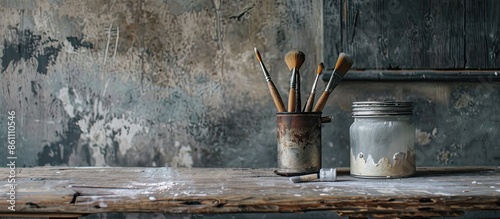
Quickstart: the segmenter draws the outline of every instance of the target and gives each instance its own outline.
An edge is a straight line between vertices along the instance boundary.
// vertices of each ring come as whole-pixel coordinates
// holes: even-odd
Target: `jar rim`
[[[352,107],[352,117],[363,117],[384,116],[410,115],[414,114],[413,113],[413,102],[406,102],[384,101],[356,101],[358,102],[353,102]]]
[[[401,107],[405,106],[407,107],[411,107],[413,106],[413,102],[407,102],[389,101],[356,101],[352,103],[353,108],[355,106],[394,106]]]

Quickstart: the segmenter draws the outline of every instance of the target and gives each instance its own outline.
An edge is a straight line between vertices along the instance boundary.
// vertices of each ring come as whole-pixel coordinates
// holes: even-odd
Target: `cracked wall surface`
[[[175,0],[111,1],[98,0],[86,1],[67,0],[22,1],[2,0],[0,4],[0,40],[1,50],[0,97],[1,123],[5,124],[7,111],[16,110],[19,166],[63,165],[68,166],[158,166],[183,167],[276,167],[276,111],[253,51],[254,46],[259,49],[275,83],[284,99],[288,95],[288,71],[283,57],[290,49],[298,49],[306,53],[306,61],[302,68],[303,87],[308,88],[312,83],[316,66],[323,58],[325,42],[323,24],[334,23],[322,20],[323,1],[222,1],[218,0],[186,1]],[[333,115],[333,123],[323,125],[323,166],[349,166],[348,128],[352,122],[350,105],[353,101],[368,100],[394,100],[413,101],[415,105],[413,120],[416,127],[417,166],[464,165],[500,165],[498,123],[499,84],[495,82],[472,83],[460,82],[364,82],[344,81],[333,93],[323,115]],[[6,159],[6,151],[1,151],[0,161]],[[0,140],[5,141],[6,133],[1,131]],[[304,99],[309,89],[303,89]],[[325,86],[321,81],[318,90]]]
[[[249,167],[275,166],[275,112],[253,51],[254,46],[259,48],[281,92],[285,94],[287,69],[283,60],[284,54],[294,47],[307,53],[311,67],[318,62],[321,53],[315,50],[321,43],[316,17],[307,16],[319,10],[319,3],[277,1],[273,2],[239,1],[229,2],[206,1],[1,1],[0,39],[2,43],[1,90],[2,114],[12,109],[17,113],[18,143],[19,163],[26,166],[49,165],[98,166]],[[291,9],[306,5],[300,15],[292,14]],[[290,22],[291,16],[299,22]]]
[[[275,108],[253,50],[258,48],[275,84],[285,100],[288,93],[289,73],[283,57],[289,50],[298,49],[306,53],[306,61],[301,69],[304,100],[314,77],[317,64],[323,61],[330,70],[336,60],[329,60],[342,50],[343,44],[350,43],[346,48],[360,48],[357,55],[368,57],[357,62],[363,66],[380,67],[378,62],[391,67],[394,61],[390,56],[376,57],[376,50],[382,50],[386,53],[398,45],[383,26],[384,38],[370,29],[374,20],[367,13],[362,1],[350,1],[349,7],[360,7],[356,14],[349,14],[347,23],[342,23],[338,1],[294,0],[259,1],[255,0],[136,0],[0,0],[0,124],[7,124],[7,111],[16,111],[17,166],[132,166],[155,167],[273,167],[277,165]],[[349,127],[353,121],[350,114],[352,101],[375,100],[413,101],[415,109],[412,119],[416,129],[415,147],[417,166],[484,165],[500,165],[499,123],[500,84],[486,79],[479,82],[405,82],[343,81],[332,94],[323,114],[333,116],[333,122],[322,125],[322,166],[327,167],[349,166]],[[171,214],[117,214],[94,215],[98,218],[172,218]],[[311,212],[302,215],[284,214],[293,218],[336,217],[335,213]],[[469,65],[499,66],[494,62],[471,62]],[[6,126],[0,132],[0,142],[7,142]],[[0,162],[6,163],[7,150],[0,150]],[[247,214],[243,217],[274,217],[266,214]],[[498,47],[498,34],[492,34],[494,49]],[[427,25],[414,20],[416,29]],[[352,28],[353,32],[340,31],[340,27]],[[216,215],[212,217],[232,218],[232,215]],[[489,55],[492,61],[498,52],[493,51]],[[318,91],[324,88],[324,82],[319,82]],[[454,67],[461,63],[450,58]],[[394,19],[387,24],[398,23],[401,19]],[[435,65],[440,60],[425,60]],[[411,39],[429,46],[419,38]],[[402,66],[412,64],[408,58]],[[471,218],[487,216],[470,214]]]

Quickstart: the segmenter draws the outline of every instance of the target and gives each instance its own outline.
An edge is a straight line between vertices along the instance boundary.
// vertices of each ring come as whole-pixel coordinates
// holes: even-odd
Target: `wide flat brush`
[[[270,75],[267,70],[262,60],[260,53],[257,49],[258,48],[254,48],[255,53],[258,60],[260,64],[262,70],[265,76],[268,86],[270,92],[274,103],[276,107],[278,112],[286,112],[286,109],[281,97],[277,89],[271,79]]]
[[[318,80],[320,75],[321,74],[324,67],[324,65],[322,61],[318,66],[317,70],[317,74],[311,90],[311,92],[309,96],[303,111],[306,112],[311,112],[311,111],[313,107],[314,100],[316,91],[317,83]]]
[[[344,53],[340,53],[338,58],[337,61],[335,68],[333,71],[329,81],[325,89],[325,90],[320,97],[313,110],[313,112],[322,112],[323,109],[329,97],[329,96],[333,90],[341,81],[344,75],[349,71],[353,64],[352,58],[348,55]]]
[[[300,83],[300,75],[299,70],[305,60],[305,55],[303,52],[296,50],[292,50],[285,55],[285,61],[287,65],[291,72],[290,85],[289,97],[288,104],[288,112],[301,112]]]

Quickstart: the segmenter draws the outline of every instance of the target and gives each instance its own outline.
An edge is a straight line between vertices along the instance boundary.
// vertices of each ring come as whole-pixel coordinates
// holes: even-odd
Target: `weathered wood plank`
[[[487,83],[500,81],[500,71],[492,70],[352,70],[342,78],[344,81],[351,80],[371,80],[402,81],[449,81],[476,82]],[[321,77],[324,82],[328,82],[331,75],[331,71],[323,74]]]
[[[475,69],[496,69],[500,68],[500,17],[498,14],[500,10],[500,2],[493,0],[480,0],[478,1],[466,1],[466,9],[465,13],[466,29],[465,35],[466,39],[466,47],[465,45],[466,53],[466,68]]]
[[[342,17],[341,19],[342,11],[342,0],[323,0],[323,41],[325,46],[323,48],[323,62],[329,67],[334,68],[335,64],[338,54],[343,51],[342,42]]]
[[[359,69],[452,69],[464,67],[464,10],[463,1],[457,0],[433,1],[427,0],[423,1],[379,0],[374,1],[346,0],[344,17],[346,34],[343,42],[345,50],[353,55],[355,61],[354,68]],[[328,43],[326,47],[332,47]]]
[[[58,215],[116,212],[208,213],[265,212],[299,212],[317,210],[332,210],[347,215],[363,212],[373,216],[382,215],[400,215],[427,216],[454,215],[458,212],[493,209],[500,209],[500,167],[424,168],[419,168],[416,177],[397,179],[361,179],[350,177],[347,173],[348,169],[339,169],[339,177],[337,182],[320,182],[293,184],[285,177],[275,176],[272,169],[251,169],[147,168],[24,168],[17,174],[16,213]],[[0,202],[0,216],[13,214],[7,208],[8,202]],[[0,198],[7,198],[4,192]],[[5,178],[1,184],[6,185]]]

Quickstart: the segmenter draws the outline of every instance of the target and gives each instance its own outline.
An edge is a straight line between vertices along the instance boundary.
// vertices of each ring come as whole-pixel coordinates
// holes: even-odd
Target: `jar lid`
[[[352,117],[362,117],[383,116],[387,116],[408,115],[412,115],[413,109],[413,102],[405,102],[383,101],[359,101],[352,103]]]

